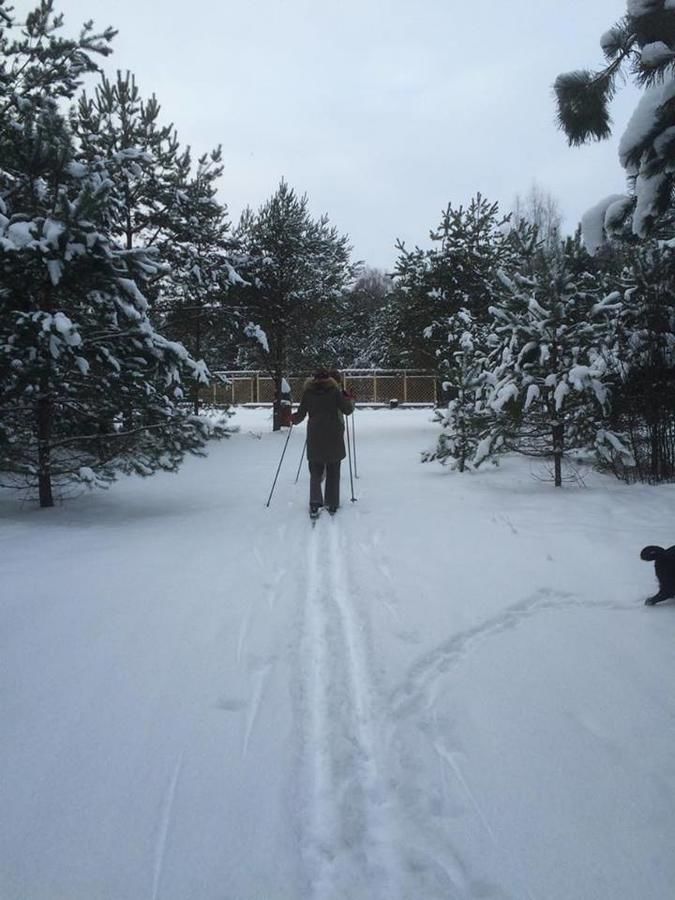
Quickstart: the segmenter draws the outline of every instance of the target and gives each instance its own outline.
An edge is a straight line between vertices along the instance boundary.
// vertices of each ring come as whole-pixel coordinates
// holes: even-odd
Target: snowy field
[[[306,515],[307,474],[294,486],[305,426],[294,431],[272,506],[264,507],[286,433],[272,434],[267,410],[241,410],[239,435],[212,448],[208,460],[190,459],[179,474],[124,481],[46,512],[17,504],[14,495],[0,494],[0,899],[5,900],[519,900],[673,900],[675,886],[675,603],[646,608],[643,599],[655,590],[653,566],[638,559],[643,544],[675,544],[675,487],[628,486],[589,472],[586,487],[555,488],[533,477],[530,462],[518,458],[464,477],[416,460],[437,435],[428,410],[358,411],[358,503],[351,504],[345,465],[342,510],[312,527]]]

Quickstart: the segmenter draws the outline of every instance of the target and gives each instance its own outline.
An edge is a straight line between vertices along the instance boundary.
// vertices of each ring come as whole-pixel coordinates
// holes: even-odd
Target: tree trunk
[[[649,430],[650,458],[650,479],[653,483],[657,483],[659,479],[659,457],[658,434],[658,429],[656,425],[652,425]]]
[[[273,411],[273,431],[281,430],[281,396],[282,374],[281,369],[279,368],[274,371],[274,388]]]
[[[457,407],[459,414],[460,449],[458,469],[461,474],[465,471],[465,467],[467,454],[467,446],[466,442],[467,438],[466,432],[465,413],[465,398],[463,386],[464,382],[464,371],[462,371],[461,378],[461,382],[462,386],[458,388]]]
[[[201,331],[200,327],[201,321],[199,313],[198,314],[196,322],[195,339],[195,359],[199,361],[201,348]],[[199,382],[195,381],[193,389],[193,410],[195,415],[198,416],[200,411],[200,386]]]
[[[552,424],[553,452],[554,462],[554,483],[556,487],[562,487],[562,462],[564,442],[564,426],[561,422],[555,421]]]
[[[54,507],[51,478],[51,449],[52,417],[53,409],[48,377],[44,375],[41,381],[41,392],[37,406],[38,463],[38,485],[40,507],[45,508]]]
[[[275,344],[276,344],[276,349],[273,376],[274,386],[273,411],[273,431],[281,430],[281,402],[282,398],[281,393],[283,373],[283,360],[284,354],[283,349],[283,337],[281,333],[277,333]]]

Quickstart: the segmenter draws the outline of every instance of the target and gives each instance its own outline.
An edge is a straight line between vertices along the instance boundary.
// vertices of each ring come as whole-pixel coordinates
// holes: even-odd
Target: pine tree
[[[259,352],[275,384],[274,429],[280,428],[282,377],[296,363],[315,364],[322,361],[320,337],[322,320],[329,318],[331,309],[353,278],[348,238],[338,234],[325,215],[316,220],[309,215],[307,195],[300,197],[283,180],[276,193],[255,213],[248,209],[242,216],[235,235],[241,246],[244,261],[237,269],[247,284],[237,289],[237,295],[252,323],[248,333],[256,339]]]
[[[222,174],[222,158],[220,146],[193,163],[190,147],[182,149],[173,125],[160,123],[161,108],[155,95],[144,101],[132,74],[118,72],[115,81],[103,77],[91,98],[84,93],[71,117],[86,158],[107,158],[117,189],[116,213],[112,222],[113,233],[129,250],[136,246],[155,246],[169,266],[159,271],[147,288],[153,323],[187,345],[196,358],[220,363],[219,347],[228,343],[238,322],[227,304],[228,285],[236,281],[226,208],[217,200],[217,183]],[[191,388],[195,414],[199,409],[199,386],[195,384]]]
[[[439,227],[429,235],[433,245],[428,249],[415,248],[409,252],[402,243],[398,243],[399,255],[395,270],[396,286],[393,299],[398,313],[393,329],[394,352],[398,351],[398,364],[421,368],[439,369],[439,361],[454,349],[447,344],[442,325],[462,308],[467,308],[478,321],[487,320],[499,269],[507,265],[512,252],[512,241],[506,228],[510,218],[499,214],[498,204],[489,202],[479,194],[466,207],[449,204],[444,212]]]
[[[195,172],[176,194],[172,216],[170,240],[166,241],[164,255],[171,267],[169,277],[164,280],[154,311],[167,335],[184,344],[195,359],[202,359],[209,365],[221,365],[223,349],[231,343],[241,323],[229,304],[230,287],[243,282],[234,267],[236,249],[232,238],[226,208],[217,200],[217,183],[223,172],[221,147],[199,158]],[[194,412],[199,413],[199,384],[192,386]]]
[[[64,37],[59,33],[63,23],[63,16],[54,12],[54,0],[42,0],[26,17],[25,22],[17,21],[15,11],[6,0],[0,0],[0,119],[3,125],[0,134],[4,136],[18,111],[29,104],[34,109],[53,108],[55,102],[71,100],[80,86],[83,75],[98,71],[96,57],[109,55],[112,51],[111,42],[117,33],[110,27],[96,33],[92,22],[85,23],[77,40]]]
[[[556,257],[539,254],[531,273],[510,278],[503,276],[507,291],[500,305],[493,307],[494,331],[500,342],[493,370],[489,375],[490,389],[489,405],[497,414],[492,441],[502,448],[553,459],[555,486],[562,486],[562,458],[570,451],[592,453],[599,437],[607,437],[603,426],[608,403],[606,358],[603,352],[605,336],[603,317],[594,315],[599,287],[590,272],[572,279],[569,263],[561,253]]]
[[[82,154],[88,160],[103,158],[107,160],[111,176],[117,186],[117,201],[111,223],[111,235],[121,241],[128,250],[138,245],[163,247],[171,232],[177,194],[187,183],[191,164],[189,150],[182,150],[173,124],[161,125],[160,120],[161,108],[154,94],[147,101],[142,98],[134,77],[130,72],[122,73],[118,71],[114,82],[103,75],[91,98],[83,92],[71,116],[73,131],[78,138]]]
[[[28,20],[27,35],[22,42],[9,42],[6,33],[14,21],[3,9],[1,37],[2,72],[15,72],[14,80],[0,80],[0,106],[6,111],[0,138],[0,416],[0,467],[13,483],[37,485],[41,506],[53,506],[53,482],[103,483],[122,471],[149,474],[158,469],[175,470],[186,452],[200,453],[208,436],[225,431],[182,410],[181,376],[187,372],[196,379],[205,377],[204,368],[193,361],[183,347],[156,334],[148,318],[148,303],[139,289],[162,268],[158,255],[150,249],[121,247],[111,236],[117,212],[117,189],[105,159],[80,156],[68,122],[61,113],[58,100],[73,96],[82,73],[95,68],[87,52],[106,51],[109,35],[95,38],[87,27],[79,43],[58,38],[59,18],[53,15],[52,4],[46,1]]]
[[[442,383],[448,401],[447,406],[437,411],[436,418],[442,429],[435,450],[423,453],[423,462],[436,460],[463,473],[468,468],[476,468],[497,450],[493,427],[494,413],[486,402],[486,374],[489,369],[489,327],[476,320],[469,310],[461,309],[446,322],[444,330],[447,334],[448,344],[453,348],[450,357],[445,357],[441,363],[441,375],[449,379]]]
[[[599,307],[606,317],[608,330],[607,355],[612,384],[610,421],[613,428],[623,438],[619,444],[608,444],[604,455],[608,464],[618,477],[653,482],[672,480],[675,476],[675,251],[666,243],[649,241],[622,254],[626,264],[620,275],[612,277],[612,288]]]

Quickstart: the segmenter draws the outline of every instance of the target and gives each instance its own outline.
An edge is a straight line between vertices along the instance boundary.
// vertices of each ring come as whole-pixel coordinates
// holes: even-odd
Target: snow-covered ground
[[[653,566],[637,556],[643,544],[675,544],[675,487],[629,487],[590,472],[586,486],[557,490],[532,476],[530,463],[518,458],[464,477],[418,461],[418,451],[433,444],[436,431],[428,410],[358,411],[358,503],[351,504],[345,465],[342,510],[311,527],[306,515],[307,474],[294,486],[305,426],[293,433],[272,507],[264,504],[286,434],[270,434],[267,410],[241,410],[239,435],[212,448],[208,460],[189,459],[179,475],[129,480],[48,511],[18,506],[13,495],[0,494],[0,899],[5,900],[348,900],[673,900],[675,876],[675,604],[643,607],[654,586]]]

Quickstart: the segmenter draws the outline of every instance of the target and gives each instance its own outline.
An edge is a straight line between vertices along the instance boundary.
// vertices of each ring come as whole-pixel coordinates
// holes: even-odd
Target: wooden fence
[[[343,370],[342,376],[344,388],[353,391],[359,404],[380,405],[391,405],[392,401],[407,405],[435,405],[437,401],[437,377],[428,371],[416,370],[352,370]],[[212,373],[212,383],[200,393],[204,402],[216,405],[271,404],[274,396],[274,383],[267,373],[256,371],[217,371]],[[305,380],[311,373],[285,375],[290,386],[293,402],[299,402]]]

